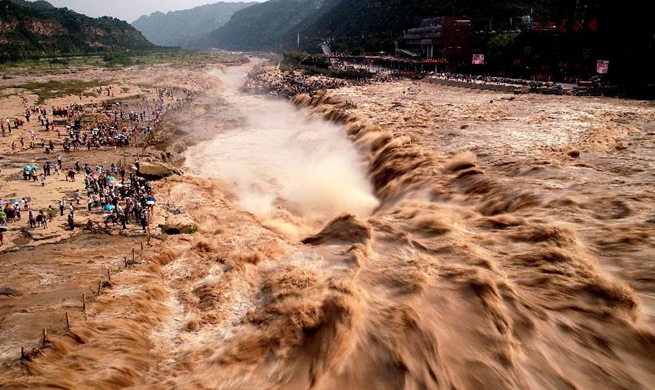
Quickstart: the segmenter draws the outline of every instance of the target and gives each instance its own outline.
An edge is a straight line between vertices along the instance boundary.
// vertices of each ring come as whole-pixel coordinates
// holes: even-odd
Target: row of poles
[[[127,255],[124,258],[124,267],[127,268],[136,264],[136,251],[133,247],[130,260]],[[40,342],[40,349],[39,350],[47,347],[49,342],[48,337],[48,331],[45,326],[42,330],[42,336]],[[24,346],[20,346],[20,361],[27,361],[31,360],[31,356],[26,351]],[[69,312],[65,311],[65,331],[68,332],[71,330],[71,321]],[[87,295],[84,291],[81,298],[82,304],[82,312],[86,314],[87,308]],[[102,279],[99,279],[97,289],[96,296],[100,296],[104,285]],[[107,272],[107,286],[110,287],[112,283],[111,271],[108,267]],[[141,254],[143,253],[144,245],[142,240],[141,245]]]

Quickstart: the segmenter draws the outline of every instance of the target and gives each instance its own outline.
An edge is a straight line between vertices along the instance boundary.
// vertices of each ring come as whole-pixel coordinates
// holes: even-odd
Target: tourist
[[[9,205],[6,205],[4,210],[5,218],[7,223],[13,223],[15,220],[15,210],[11,204],[7,204]]]
[[[141,225],[144,232],[146,231],[146,229],[148,222],[148,214],[147,210],[143,210],[141,213],[140,220]]]
[[[34,214],[32,210],[29,210],[28,212],[28,216],[29,224],[30,228],[35,228],[36,226],[36,220]]]
[[[42,226],[45,230],[47,227],[47,219],[45,214],[43,210],[41,209],[39,212],[39,213],[36,218],[37,224],[38,225]]]

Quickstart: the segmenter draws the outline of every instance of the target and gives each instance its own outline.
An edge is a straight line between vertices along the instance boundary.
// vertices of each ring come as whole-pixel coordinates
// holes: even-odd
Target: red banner
[[[473,54],[472,60],[472,64],[483,65],[485,62],[484,58],[484,54]]]
[[[589,22],[588,26],[589,28],[592,32],[596,32],[598,28],[598,25],[597,20],[598,19],[594,18]]]
[[[606,74],[608,73],[609,65],[609,61],[605,60],[598,60],[597,63],[597,69],[596,69],[598,74]]]

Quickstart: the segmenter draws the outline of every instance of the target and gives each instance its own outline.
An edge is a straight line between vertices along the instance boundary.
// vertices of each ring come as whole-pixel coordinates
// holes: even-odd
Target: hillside
[[[250,2],[235,2],[231,3],[219,2],[218,3],[201,6],[186,10],[169,12],[165,14],[158,11],[148,16],[144,15],[131,24],[139,31],[150,41],[160,46],[182,46],[188,38],[206,34],[222,26],[228,22],[235,12],[251,6],[258,3]]]
[[[55,8],[54,6],[46,1],[41,0],[32,2],[31,1],[21,0],[11,0],[13,3],[36,10],[51,10]]]
[[[351,0],[271,0],[236,13],[230,22],[210,34],[194,42],[197,48],[214,47],[239,50],[253,50],[283,48],[287,49],[295,47],[297,33],[306,38],[342,38],[383,35],[391,41],[405,29],[412,27],[424,18],[439,15],[466,15],[483,13],[493,15],[515,15],[532,11],[536,15],[551,15],[559,9],[566,9],[566,6],[553,6],[558,0],[517,1],[513,2],[501,1],[490,7],[488,2],[480,0]]]
[[[296,47],[297,34],[303,29],[307,20],[312,20],[331,9],[340,0],[271,0],[264,3],[259,3],[235,13],[230,21],[225,25],[205,36],[194,40],[189,44],[193,48],[218,48],[232,50],[292,49]]]
[[[484,20],[484,25],[478,25],[476,29],[489,29],[493,20],[493,29],[500,27],[496,22],[523,15],[529,15],[536,20],[551,20],[557,23],[576,13],[576,2],[565,0],[499,0],[491,2],[480,0],[343,0],[319,18],[307,28],[307,34],[318,37],[342,39],[356,37],[379,37],[390,41],[399,38],[406,29],[417,26],[421,20],[437,16],[460,15],[479,21]],[[580,0],[577,7],[582,8]]]
[[[417,25],[422,18],[443,15],[464,15],[472,20],[475,30],[505,30],[512,17],[530,15],[532,19],[545,25],[551,22],[556,26],[555,34],[540,34],[533,31],[508,40],[506,48],[495,64],[497,70],[512,61],[529,47],[535,56],[523,58],[534,66],[548,65],[555,68],[560,60],[583,63],[590,61],[589,68],[595,70],[595,59],[609,60],[612,65],[611,76],[615,82],[637,84],[655,81],[648,58],[655,57],[655,26],[650,20],[655,10],[655,2],[642,2],[638,0],[619,2],[607,0],[498,0],[491,3],[481,0],[342,0],[339,4],[320,17],[307,30],[307,35],[331,39],[337,51],[350,51],[354,48],[364,51],[393,50],[394,41],[402,36],[404,30]],[[488,36],[477,35],[476,49],[491,55]],[[583,28],[579,35],[571,27],[579,20]],[[587,26],[591,20],[597,21],[597,29],[592,32]],[[582,55],[585,51],[589,53],[587,58]]]
[[[0,62],[18,59],[29,56],[40,56],[60,54],[131,50],[145,50],[157,47],[143,37],[141,33],[124,21],[109,17],[93,18],[82,15],[65,8],[57,8],[44,1],[40,1],[33,3],[21,0],[0,0]]]
[[[417,26],[422,19],[438,16],[463,16],[470,19],[477,34],[473,43],[474,51],[487,54],[489,61],[487,71],[514,75],[518,77],[532,77],[531,69],[542,68],[561,79],[568,73],[591,77],[594,73],[597,59],[609,60],[611,64],[610,76],[613,82],[639,84],[655,82],[655,77],[647,58],[655,58],[655,25],[649,21],[655,10],[655,2],[628,0],[620,3],[608,0],[497,0],[490,3],[483,0],[271,0],[237,12],[227,24],[202,38],[194,41],[194,48],[213,47],[232,50],[295,50],[297,33],[301,36],[301,50],[318,53],[320,41],[329,41],[334,51],[345,53],[393,51],[395,41],[402,38],[404,30]],[[528,29],[519,34],[513,25],[521,16],[529,16],[534,23],[554,26],[543,35],[534,28]],[[596,25],[593,29],[589,26],[592,21]],[[562,63],[567,69],[562,72]]]

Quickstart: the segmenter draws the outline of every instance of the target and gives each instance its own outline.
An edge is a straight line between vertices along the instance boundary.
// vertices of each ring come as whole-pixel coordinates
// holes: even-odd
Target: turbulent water
[[[655,388],[655,336],[652,295],[654,289],[652,163],[654,145],[646,127],[654,109],[633,102],[569,100],[531,95],[499,101],[500,95],[446,89],[407,98],[410,82],[387,84],[370,99],[365,88],[312,97],[300,95],[290,104],[238,92],[246,67],[216,73],[223,85],[198,98],[195,105],[175,119],[187,149],[187,166],[200,177],[175,177],[157,187],[163,201],[192,216],[199,226],[196,235],[170,237],[149,256],[149,265],[123,273],[110,294],[100,298],[88,311],[89,321],[54,343],[44,356],[24,366],[29,376],[14,374],[8,388],[57,387],[61,388],[258,389],[647,389]],[[556,110],[560,126],[541,126],[539,110]],[[630,148],[611,146],[619,136]],[[600,126],[592,122],[611,110]],[[567,104],[580,104],[577,110],[566,111]],[[625,128],[626,116],[634,128]]]
[[[233,190],[237,193],[241,207],[255,214],[270,227],[294,238],[307,233],[344,211],[361,216],[369,216],[378,203],[367,180],[362,160],[354,146],[343,134],[341,127],[318,118],[310,118],[296,109],[287,102],[238,92],[245,79],[244,67],[213,72],[221,81],[224,87],[220,95],[230,107],[238,108],[238,125],[222,130],[211,139],[188,150],[188,165],[191,172],[204,177],[216,177],[233,185]],[[222,122],[221,113],[217,112],[216,122]],[[195,126],[192,118],[189,125]]]
[[[197,172],[233,183],[241,205],[280,232],[279,225],[270,224],[272,204],[281,216],[287,213],[304,220],[301,210],[320,209],[329,218],[339,211],[354,212],[335,219],[320,232],[303,240],[314,249],[300,249],[306,259],[292,268],[274,272],[258,309],[277,318],[285,328],[257,332],[255,342],[246,337],[236,344],[233,359],[239,360],[239,351],[250,353],[254,347],[258,363],[268,366],[269,352],[283,346],[292,350],[276,357],[279,379],[257,377],[257,381],[320,388],[648,388],[654,385],[652,316],[642,317],[650,308],[628,284],[599,270],[597,246],[633,252],[622,261],[653,255],[648,207],[640,212],[634,227],[615,222],[631,213],[614,216],[614,209],[626,205],[620,190],[600,197],[587,206],[581,198],[590,192],[575,189],[599,179],[600,172],[589,167],[544,164],[536,150],[566,150],[610,142],[624,131],[625,123],[598,130],[592,124],[577,123],[576,111],[548,112],[546,103],[527,104],[523,114],[541,107],[542,117],[530,120],[538,125],[547,114],[561,121],[554,128],[528,131],[519,124],[497,128],[492,117],[470,137],[451,138],[431,150],[429,137],[371,125],[347,104],[326,98],[297,97],[294,103],[311,108],[311,115],[284,104],[227,90],[224,99],[246,118],[209,142],[191,150]],[[380,206],[370,215],[374,203],[368,195],[370,188],[360,170],[362,160]],[[444,155],[449,150],[475,150],[489,167],[485,172],[472,152]],[[557,193],[538,190],[530,180],[544,181],[549,189],[567,189]],[[253,196],[266,198],[266,213],[252,203]],[[597,209],[593,221],[586,221],[586,208]],[[460,123],[471,120],[477,108],[471,107]],[[408,122],[421,113],[411,112],[398,122]],[[653,281],[652,265],[641,277]],[[307,305],[306,293],[322,303]],[[616,155],[612,163],[632,167]],[[490,115],[503,116],[502,109],[490,109]],[[231,76],[219,75],[233,89]],[[294,192],[300,186],[307,186],[310,191]],[[648,283],[632,279],[639,288]],[[579,182],[561,183],[574,176]],[[317,116],[340,126],[315,120]],[[384,118],[384,106],[375,111]],[[598,191],[609,188],[598,182]]]

